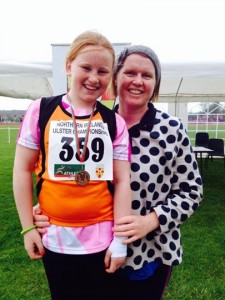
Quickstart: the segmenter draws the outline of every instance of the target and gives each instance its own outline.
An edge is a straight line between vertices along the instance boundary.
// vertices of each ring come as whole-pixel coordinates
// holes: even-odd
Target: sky
[[[214,61],[225,61],[225,41],[224,37],[225,25],[225,0],[219,0],[93,0],[79,1],[71,0],[56,1],[52,0],[41,0],[37,1],[27,0],[1,0],[0,34],[0,61],[7,60],[18,62],[47,61],[52,61],[52,44],[70,43],[77,35],[86,30],[96,30],[102,33],[113,43],[122,43],[143,44],[149,46],[156,51],[161,62],[191,62]],[[0,101],[0,109],[7,100]]]

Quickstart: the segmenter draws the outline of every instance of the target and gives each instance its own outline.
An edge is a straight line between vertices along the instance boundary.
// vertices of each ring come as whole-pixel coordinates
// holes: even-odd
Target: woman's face
[[[76,58],[71,62],[67,62],[66,67],[68,77],[71,76],[71,91],[74,98],[77,104],[86,104],[94,102],[100,96],[104,93],[110,81],[112,76],[113,64],[113,57],[111,53],[106,49],[102,47],[91,46],[87,46],[82,49],[78,54]]]
[[[151,60],[148,58],[139,54],[130,54],[126,59],[123,66],[118,73],[116,78],[115,83],[120,101],[121,104],[124,104],[130,107],[136,108],[146,106],[150,98],[152,97],[156,83],[155,70],[154,66]]]

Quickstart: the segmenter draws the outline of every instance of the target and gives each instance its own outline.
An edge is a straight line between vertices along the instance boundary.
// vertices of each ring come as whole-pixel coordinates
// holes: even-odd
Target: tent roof
[[[202,102],[206,101],[208,102],[215,101],[221,102],[225,101],[225,62],[220,63],[200,63],[178,64],[162,64],[162,79],[160,91],[160,100],[163,102],[175,102],[179,100],[181,102]]]
[[[24,62],[0,61],[0,96],[3,96],[15,98],[19,98],[36,99],[44,95],[49,96],[53,94],[52,83],[52,67],[51,63]]]
[[[162,102],[205,102],[203,101],[212,102],[225,102],[225,62],[219,63],[169,63],[171,64],[162,63],[162,77],[159,101]],[[53,94],[52,64],[50,63],[27,62],[23,63],[18,63],[6,61],[0,61],[0,96],[20,98],[36,99],[44,95],[49,96]]]

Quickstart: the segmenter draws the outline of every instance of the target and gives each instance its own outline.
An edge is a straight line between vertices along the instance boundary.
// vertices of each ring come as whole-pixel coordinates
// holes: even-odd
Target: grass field
[[[209,163],[208,170],[204,170],[204,191],[205,197],[200,207],[194,215],[181,226],[184,251],[184,257],[183,262],[180,266],[174,267],[170,284],[166,293],[165,300],[225,300],[225,184],[225,172],[222,159],[214,159],[213,163]],[[7,143],[8,137],[8,130],[0,130],[0,159],[1,163],[0,174],[1,183],[0,188],[0,209],[1,213],[0,224],[0,276],[1,280],[0,289],[0,300],[50,300],[47,284],[41,261],[30,261],[25,252],[23,245],[23,240],[20,234],[21,228],[13,198],[12,187],[12,170],[17,130],[11,130],[11,143]]]

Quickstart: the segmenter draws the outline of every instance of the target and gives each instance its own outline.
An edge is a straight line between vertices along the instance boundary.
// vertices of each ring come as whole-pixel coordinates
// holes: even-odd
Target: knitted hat
[[[152,62],[155,68],[156,82],[157,85],[160,81],[161,77],[161,69],[160,62],[155,52],[150,48],[146,46],[140,45],[132,45],[132,46],[125,48],[120,53],[117,59],[117,64],[116,62],[114,73],[114,75],[115,77],[123,65],[125,60],[127,57],[128,56],[132,54],[142,54],[149,58]]]

